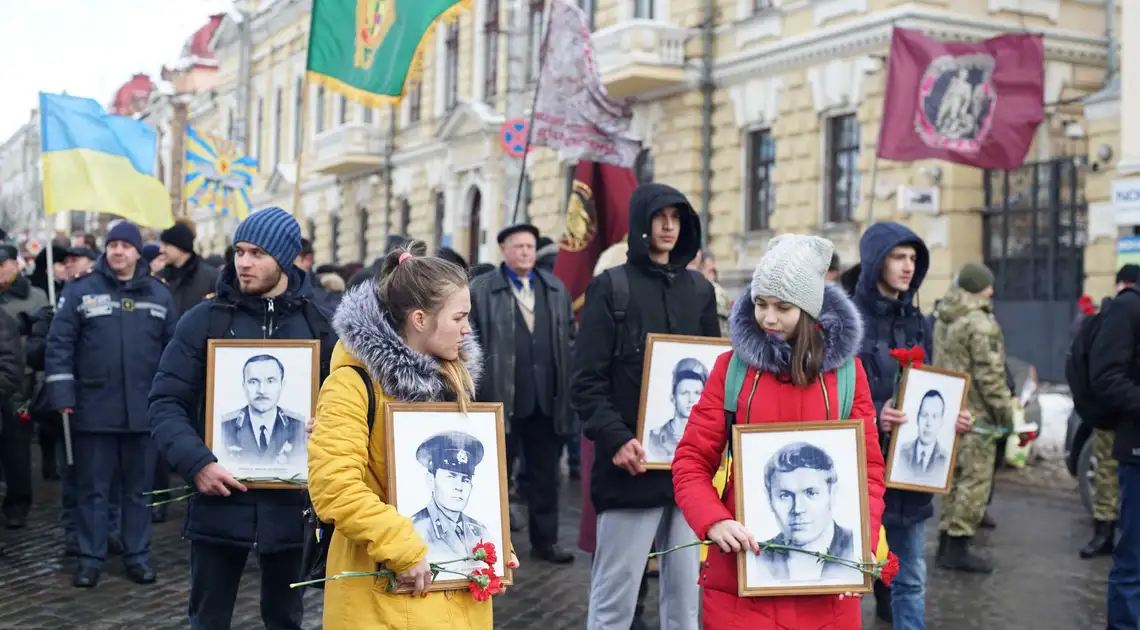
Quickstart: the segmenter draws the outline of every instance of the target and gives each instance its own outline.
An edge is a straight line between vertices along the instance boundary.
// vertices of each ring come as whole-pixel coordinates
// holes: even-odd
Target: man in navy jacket
[[[930,257],[927,247],[914,232],[897,223],[881,222],[868,227],[860,241],[860,270],[853,297],[864,318],[865,334],[859,357],[867,374],[872,397],[879,414],[882,445],[885,453],[890,439],[890,424],[884,416],[883,407],[893,398],[899,363],[888,354],[895,348],[923,347],[929,358],[932,351],[932,335],[920,310],[914,302],[919,288],[929,268]],[[920,630],[925,628],[925,537],[924,522],[933,515],[932,494],[888,489],[885,496],[886,505],[883,518],[889,548],[899,557],[900,569],[889,592],[889,607],[885,588],[876,581],[876,597],[879,617],[893,620],[896,630]]]
[[[300,228],[295,219],[279,207],[254,212],[239,225],[234,237],[235,259],[223,269],[216,296],[189,309],[179,321],[175,335],[163,357],[150,392],[150,411],[154,440],[173,468],[200,493],[189,501],[184,536],[191,541],[190,629],[229,628],[244,567],[250,550],[258,552],[261,575],[261,615],[266,627],[278,630],[300,630],[303,621],[302,590],[288,587],[300,575],[304,534],[304,494],[287,490],[249,490],[221,465],[203,439],[205,422],[203,414],[208,360],[208,338],[284,340],[289,339],[321,339],[322,376],[336,338],[328,321],[329,315],[316,309],[308,277],[293,265],[301,246]]]
[[[106,252],[97,260],[91,273],[69,283],[63,292],[47,338],[44,381],[51,408],[72,414],[73,449],[77,487],[77,536],[79,559],[73,583],[76,587],[96,587],[105,562],[111,517],[108,510],[114,478],[118,477],[122,485],[122,534],[127,578],[141,584],[154,583],[156,576],[149,566],[151,527],[149,501],[143,493],[151,490],[156,456],[150,436],[147,395],[163,351],[173,334],[177,315],[169,289],[150,275],[147,263],[141,261],[142,238],[138,228],[125,220],[112,227],[107,236]]]

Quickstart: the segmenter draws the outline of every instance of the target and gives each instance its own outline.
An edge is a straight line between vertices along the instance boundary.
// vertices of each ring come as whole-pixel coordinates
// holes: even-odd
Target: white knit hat
[[[824,296],[825,278],[834,249],[833,243],[826,239],[809,235],[787,234],[773,238],[769,241],[766,253],[754,271],[751,286],[751,297],[772,296],[796,306],[815,319],[819,318]]]

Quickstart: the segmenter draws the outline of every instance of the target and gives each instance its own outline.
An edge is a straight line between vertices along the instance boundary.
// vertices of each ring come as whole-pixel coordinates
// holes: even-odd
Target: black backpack
[[[612,317],[615,323],[615,334],[614,355],[615,359],[620,358],[625,350],[623,342],[626,336],[622,332],[622,328],[626,320],[630,299],[630,284],[627,270],[624,265],[619,265],[602,272],[610,277],[611,285]],[[694,270],[686,270],[693,276],[697,293],[698,303],[701,307],[714,297],[712,283],[700,281],[706,279]],[[644,343],[643,337],[638,343]]]
[[[300,581],[321,580],[326,577],[327,559],[330,542],[335,528],[333,524],[323,522],[316,513],[308,494],[306,494],[306,507],[304,512],[305,524],[305,538],[303,550]],[[353,365],[352,367],[364,382],[368,401],[367,420],[369,443],[376,409],[375,396],[370,376],[364,368]],[[325,582],[317,582],[308,586],[323,590]]]
[[[1066,358],[1065,375],[1070,388],[1075,410],[1082,421],[1097,429],[1114,430],[1118,423],[1118,417],[1098,401],[1092,385],[1089,373],[1089,360],[1093,341],[1100,328],[1101,313],[1086,315],[1081,323],[1079,331],[1073,340]]]

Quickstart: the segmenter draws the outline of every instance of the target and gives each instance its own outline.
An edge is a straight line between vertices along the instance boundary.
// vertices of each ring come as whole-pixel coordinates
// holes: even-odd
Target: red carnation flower
[[[887,562],[881,567],[879,579],[883,582],[884,585],[889,587],[894,578],[898,574],[899,568],[899,563],[897,555],[892,552],[889,552]]]
[[[481,540],[473,547],[473,559],[486,562],[489,565],[494,565],[497,561],[497,555],[494,543]]]
[[[495,573],[493,568],[487,568],[485,569],[477,570],[470,574],[469,579],[469,590],[476,601],[486,601],[495,595],[501,592],[502,588],[501,579]]]
[[[1038,433],[1036,431],[1032,431],[1020,435],[1020,439],[1019,446],[1024,447],[1033,441],[1038,437]]]

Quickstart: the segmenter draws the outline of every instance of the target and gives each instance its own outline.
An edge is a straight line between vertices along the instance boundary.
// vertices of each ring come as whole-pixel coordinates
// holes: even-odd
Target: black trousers
[[[555,432],[553,419],[539,414],[523,418],[515,417],[512,422],[510,439],[514,442],[515,448],[508,448],[508,453],[521,451],[526,466],[527,476],[525,485],[521,487],[527,499],[529,537],[533,548],[546,548],[558,543],[558,498],[560,486],[560,461],[564,440]]]
[[[189,613],[191,630],[228,630],[231,626],[234,608],[242,575],[250,550],[246,548],[192,541],[190,558],[191,586]],[[302,630],[304,588],[291,589],[288,585],[297,579],[301,572],[302,550],[258,555],[261,572],[260,611],[265,630]]]
[[[0,464],[7,487],[2,507],[5,516],[14,516],[25,517],[30,509],[32,501],[31,445],[33,428],[31,423],[21,423],[17,415],[12,408],[2,410],[2,437],[0,437]]]

